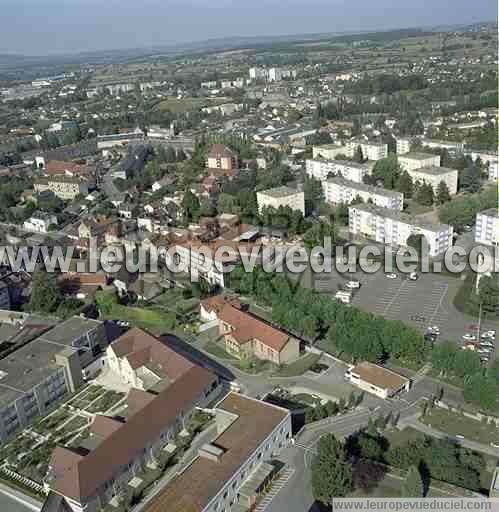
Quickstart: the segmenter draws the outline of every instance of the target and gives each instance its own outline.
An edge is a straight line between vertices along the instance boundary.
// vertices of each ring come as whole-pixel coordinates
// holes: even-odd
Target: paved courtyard
[[[429,273],[419,274],[418,280],[412,282],[400,273],[396,279],[388,279],[383,271],[379,271],[373,274],[368,274],[361,272],[350,273],[342,275],[336,272],[329,275],[321,275],[316,277],[314,282],[309,283],[321,292],[334,294],[338,290],[344,288],[345,283],[350,279],[357,280],[361,283],[361,288],[355,291],[352,304],[360,309],[384,316],[389,319],[402,321],[424,331],[429,326],[438,326],[441,331],[441,339],[459,341],[469,325],[478,323],[478,319],[461,313],[454,306],[453,301],[462,283],[458,278],[440,274]],[[498,329],[498,323],[488,320],[482,322],[482,330]]]

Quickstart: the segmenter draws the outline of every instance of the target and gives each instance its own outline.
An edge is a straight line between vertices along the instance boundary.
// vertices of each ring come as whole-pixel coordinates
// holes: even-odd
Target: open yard
[[[155,334],[161,334],[173,330],[176,324],[176,315],[173,313],[156,309],[148,308],[132,307],[114,304],[110,312],[104,315],[105,319],[113,319],[128,322],[133,326],[150,330]]]
[[[297,360],[292,363],[280,366],[275,374],[276,377],[291,377],[303,375],[307,371],[316,364],[319,360],[321,356],[318,354],[309,353],[302,356]]]
[[[454,436],[461,435],[468,439],[488,445],[492,442],[499,444],[499,429],[494,425],[479,421],[435,407],[425,416],[421,418],[422,422],[436,429]]]
[[[214,106],[225,103],[227,100],[220,98],[215,99],[205,98],[177,98],[171,97],[158,103],[156,107],[162,110],[168,110],[174,113],[182,113],[208,106]]]

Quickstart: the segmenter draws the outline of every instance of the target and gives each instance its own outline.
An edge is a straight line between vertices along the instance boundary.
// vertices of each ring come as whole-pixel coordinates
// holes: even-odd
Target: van
[[[352,296],[352,292],[348,291],[338,291],[335,295],[336,300],[341,302],[345,304],[350,304]]]

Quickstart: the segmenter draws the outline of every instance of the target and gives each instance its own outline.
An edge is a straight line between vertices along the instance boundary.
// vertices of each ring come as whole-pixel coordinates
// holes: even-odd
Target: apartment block
[[[306,160],[306,171],[307,175],[324,182],[330,174],[334,176],[340,176],[348,180],[359,183],[363,183],[365,175],[372,175],[373,163],[359,163],[346,160],[325,160],[321,158],[316,159],[310,159]]]
[[[368,142],[360,140],[351,140],[345,146],[346,150],[345,154],[349,157],[353,157],[359,146],[360,146],[364,158],[367,158],[368,160],[375,161],[388,157],[388,148],[387,144],[371,142]]]
[[[475,240],[477,243],[489,245],[499,245],[499,212],[497,208],[493,208],[477,213],[476,217],[475,234]]]
[[[396,154],[401,155],[409,153],[411,149],[411,139],[409,138],[397,138],[396,141]]]
[[[210,149],[208,153],[206,165],[209,170],[213,170],[221,172],[226,171],[235,171],[238,167],[238,159],[235,153],[227,147],[221,144],[214,144]]]
[[[452,153],[459,153],[463,152],[464,148],[464,142],[452,141],[434,139],[426,138],[421,138],[421,145],[430,148],[446,149],[446,150]]]
[[[277,209],[281,206],[284,207],[288,206],[293,210],[300,210],[304,216],[305,212],[305,201],[304,192],[285,186],[275,188],[257,192],[257,198],[258,208],[260,212],[266,207],[272,207]]]
[[[261,401],[234,393],[230,393],[214,409],[217,422],[217,431],[213,440],[200,448],[197,456],[187,468],[161,490],[144,508],[144,512],[184,512],[188,511],[205,512],[238,512],[253,510],[259,498],[279,471],[275,461],[281,452],[292,441],[291,416],[289,411]]]
[[[37,211],[32,214],[30,218],[23,223],[23,228],[28,231],[32,231],[40,233],[47,233],[51,225],[57,225],[58,223],[57,216],[46,212],[41,211]]]
[[[117,377],[126,379],[133,374],[142,383],[140,388],[132,387],[127,396],[126,417],[115,418],[97,415],[90,428],[90,437],[83,441],[79,449],[58,446],[52,455],[46,483],[51,491],[48,500],[54,495],[63,496],[66,509],[75,512],[96,512],[109,505],[115,503],[121,491],[140,475],[143,466],[156,467],[161,452],[175,449],[175,438],[184,428],[197,407],[205,408],[217,399],[220,392],[218,377],[208,370],[193,363],[160,341],[142,330],[134,328],[118,338],[109,350],[110,367],[118,372]]]
[[[398,162],[402,170],[409,172],[418,169],[422,167],[440,167],[440,156],[427,153],[414,152],[410,152],[405,154],[398,157]]]
[[[336,156],[343,154],[344,155],[346,154],[346,150],[345,146],[340,145],[336,144],[324,144],[326,145],[313,146],[313,159],[322,158],[328,160],[334,160]]]
[[[449,191],[450,195],[454,195],[457,193],[458,183],[458,170],[443,167],[428,166],[430,167],[423,167],[414,169],[407,172],[412,178],[414,182],[418,182],[430,184],[436,194],[438,187],[442,181],[446,184]]]
[[[74,200],[77,196],[81,195],[85,196],[88,195],[88,183],[84,180],[77,177],[51,176],[53,177],[43,177],[37,178],[34,182],[34,190],[39,193],[48,190],[54,193],[58,197],[63,200]]]
[[[404,213],[392,209],[382,208],[369,204],[349,206],[349,231],[355,237],[364,237],[395,248],[407,246],[407,240],[412,235],[423,235],[428,243],[429,256],[434,257],[441,255],[452,246],[453,236],[453,227],[445,224],[434,224],[422,222]]]
[[[102,367],[99,357],[107,345],[107,337],[104,325],[101,322],[74,317],[48,330],[0,361],[0,444],[4,443],[19,428],[28,426],[36,416],[45,414],[48,409],[63,398],[66,393],[76,391],[84,382],[84,378],[89,376]]]
[[[335,204],[349,204],[359,196],[364,202],[368,202],[380,207],[397,210],[403,210],[404,194],[383,188],[354,182],[340,177],[328,178],[328,179],[322,183],[325,200],[330,203]]]

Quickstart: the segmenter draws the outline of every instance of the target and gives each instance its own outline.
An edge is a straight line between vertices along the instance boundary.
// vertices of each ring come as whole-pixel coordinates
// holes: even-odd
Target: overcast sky
[[[38,55],[111,49],[133,48],[202,40],[216,37],[289,34],[382,29],[491,21],[497,18],[497,0],[110,0],[0,0],[0,53],[20,53],[28,55]]]

